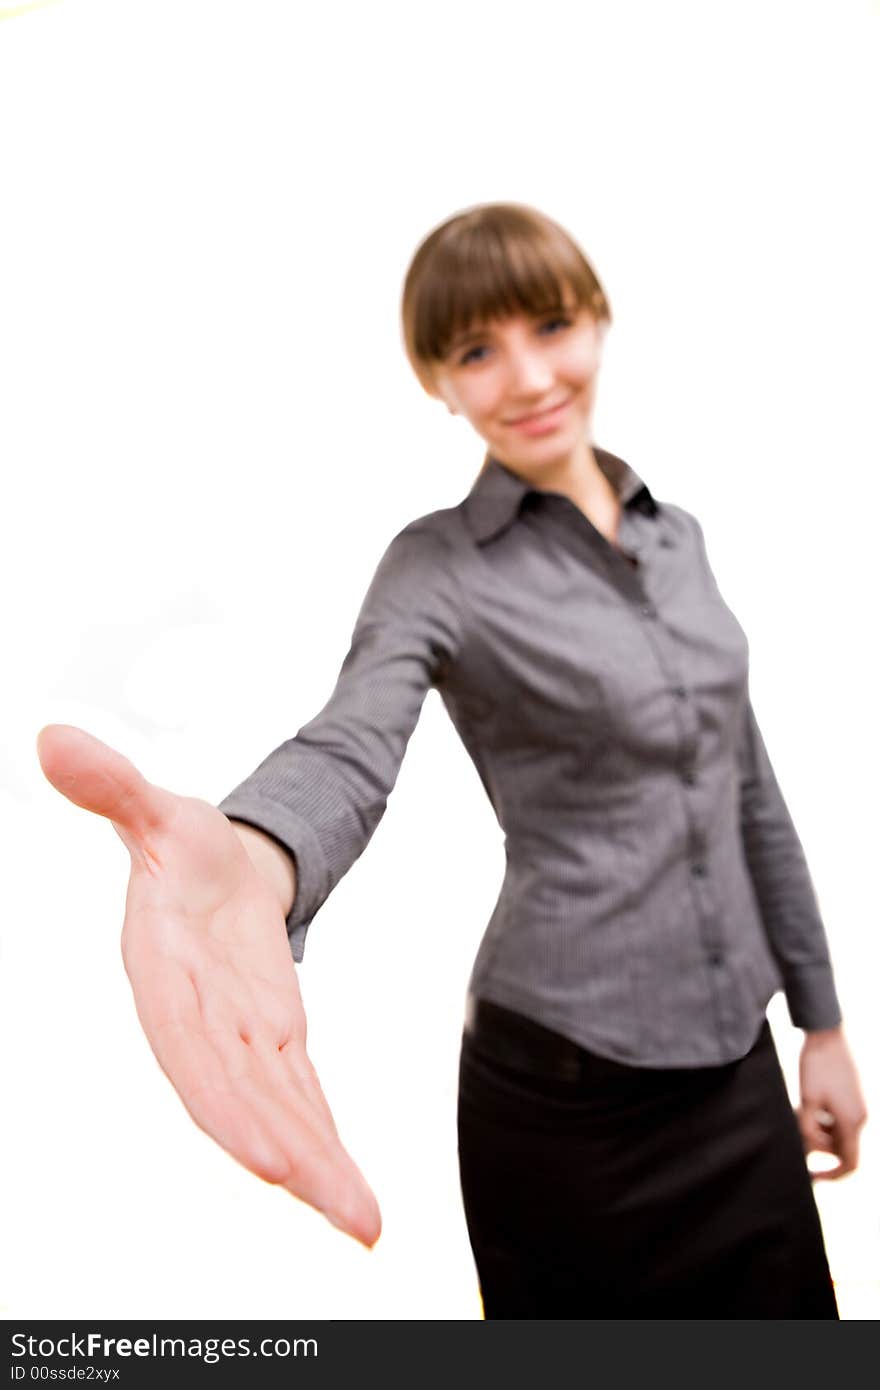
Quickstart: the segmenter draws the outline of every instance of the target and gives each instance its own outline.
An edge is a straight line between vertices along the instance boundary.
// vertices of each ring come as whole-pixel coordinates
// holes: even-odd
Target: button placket
[[[727,963],[726,953],[723,942],[718,939],[716,915],[711,898],[711,890],[708,866],[704,859],[696,858],[691,861],[690,870],[693,879],[697,880],[695,887],[696,910],[702,944],[703,960],[710,971],[714,982],[711,989],[718,1025],[723,1035],[726,1028],[726,1014],[725,989],[722,972]]]
[[[724,964],[724,955],[720,948],[705,937],[713,916],[711,884],[708,865],[701,853],[699,833],[694,819],[696,808],[689,798],[686,816],[693,838],[688,858],[694,889],[695,908],[703,937],[706,956],[716,970]],[[694,788],[697,784],[696,764],[698,735],[698,721],[696,707],[689,699],[689,691],[683,683],[674,683],[675,676],[671,671],[668,676],[669,686],[677,705],[676,721],[679,731],[681,765],[679,771],[682,785]],[[652,626],[650,642],[661,665],[665,666],[664,656],[666,647],[664,630],[654,626],[654,620],[659,616],[657,608],[642,589],[641,594],[633,595],[639,618]]]
[[[700,780],[698,775],[700,736],[700,719],[697,699],[689,686],[682,678],[685,674],[677,659],[669,660],[675,650],[674,634],[668,635],[656,603],[648,596],[644,570],[630,587],[632,610],[665,673],[672,715],[677,730],[678,752],[678,776],[689,840],[684,856],[684,869],[691,882],[691,896],[700,942],[700,953],[713,982],[710,991],[722,1035],[727,1027],[725,1011],[726,975],[728,959],[723,943],[718,938],[718,906],[701,825],[703,818],[699,794]],[[656,543],[665,551],[672,551],[676,541],[660,535]]]

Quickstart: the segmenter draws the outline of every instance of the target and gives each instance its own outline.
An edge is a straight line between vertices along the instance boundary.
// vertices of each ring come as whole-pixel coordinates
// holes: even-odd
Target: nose
[[[512,395],[523,397],[527,400],[545,395],[553,380],[553,372],[545,354],[533,350],[527,346],[523,346],[509,353],[507,377],[508,388]]]

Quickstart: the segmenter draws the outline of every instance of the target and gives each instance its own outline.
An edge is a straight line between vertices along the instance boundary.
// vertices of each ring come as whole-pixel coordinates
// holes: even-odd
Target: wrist
[[[803,1043],[804,1048],[816,1048],[840,1043],[844,1040],[843,1027],[841,1023],[829,1028],[804,1030]]]
[[[286,918],[292,909],[296,888],[295,863],[291,854],[268,834],[246,823],[230,819],[230,825],[242,844],[255,870],[278,898],[282,914]]]

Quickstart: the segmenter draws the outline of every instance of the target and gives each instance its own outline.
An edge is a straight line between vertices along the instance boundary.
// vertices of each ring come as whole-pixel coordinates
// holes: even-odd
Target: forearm
[[[793,1024],[809,1033],[831,1031],[840,1023],[841,1013],[835,989],[827,936],[803,849],[777,781],[749,701],[744,712],[744,723],[738,751],[740,779],[740,821],[744,853],[767,938],[781,971]]]
[[[781,973],[792,1023],[810,1035],[821,1035],[839,1030],[841,1016],[826,932],[806,865],[797,845],[790,843],[788,855],[781,850],[771,862],[753,840],[746,839],[746,857],[768,943]]]
[[[255,869],[278,897],[283,917],[287,918],[291,911],[296,893],[296,872],[293,857],[271,836],[246,823],[230,819],[230,824],[242,843]]]

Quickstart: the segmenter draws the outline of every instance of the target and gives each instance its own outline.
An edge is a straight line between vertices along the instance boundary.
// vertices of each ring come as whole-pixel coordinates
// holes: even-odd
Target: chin
[[[569,439],[561,440],[547,437],[547,439],[534,441],[531,448],[523,448],[516,451],[516,461],[522,468],[537,468],[550,470],[566,463],[571,457],[578,443],[578,439]]]

